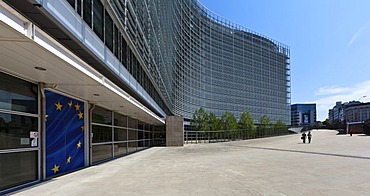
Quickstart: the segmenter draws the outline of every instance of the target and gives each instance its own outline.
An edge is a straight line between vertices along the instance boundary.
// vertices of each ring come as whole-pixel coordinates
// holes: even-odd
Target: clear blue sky
[[[359,99],[363,102],[370,102],[370,0],[364,0],[201,0],[199,1],[213,12],[245,27],[289,46],[291,54],[291,103],[317,103],[317,119],[323,122],[328,116],[328,109],[333,107],[336,101],[346,102]]]

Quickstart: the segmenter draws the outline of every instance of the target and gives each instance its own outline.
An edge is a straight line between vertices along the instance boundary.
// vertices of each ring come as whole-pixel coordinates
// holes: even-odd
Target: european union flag
[[[84,122],[84,103],[80,101],[61,95],[51,91],[45,91],[46,101],[46,168],[46,177],[48,177],[62,173],[68,172],[84,166],[84,131],[85,127]]]

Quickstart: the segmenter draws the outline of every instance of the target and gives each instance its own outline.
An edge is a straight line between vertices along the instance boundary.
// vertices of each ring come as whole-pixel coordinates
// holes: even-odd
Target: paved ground
[[[153,148],[99,165],[91,167],[66,175],[54,179],[20,191],[14,195],[74,195],[78,196],[87,195],[183,195],[302,195],[370,195],[370,136],[355,135],[351,137],[346,135],[336,135],[336,131],[313,131],[313,139],[311,144],[301,144],[300,135],[293,135],[252,140],[212,144],[190,144],[183,147],[163,148]]]

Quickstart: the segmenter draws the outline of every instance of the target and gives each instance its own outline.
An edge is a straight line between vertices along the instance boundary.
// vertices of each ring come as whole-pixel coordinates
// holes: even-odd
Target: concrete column
[[[167,116],[166,121],[166,146],[183,146],[184,142],[184,122],[183,117],[173,116]]]

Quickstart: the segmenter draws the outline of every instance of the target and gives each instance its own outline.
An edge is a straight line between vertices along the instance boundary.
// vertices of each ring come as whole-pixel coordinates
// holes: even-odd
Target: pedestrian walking
[[[352,132],[353,133],[351,129],[350,129],[349,133],[351,137],[352,136]]]
[[[308,143],[311,143],[312,135],[310,131],[307,135],[308,141]]]
[[[301,138],[303,141],[304,144],[306,140],[306,134],[307,133],[303,132]]]

